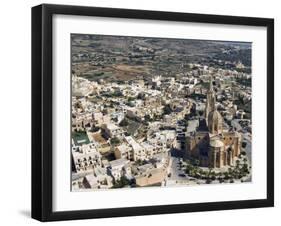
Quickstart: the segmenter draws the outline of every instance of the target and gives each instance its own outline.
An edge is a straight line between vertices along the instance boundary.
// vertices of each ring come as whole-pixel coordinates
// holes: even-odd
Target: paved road
[[[171,177],[168,178],[168,180],[179,181],[189,181],[189,178],[186,174],[186,177],[180,176],[178,175],[182,175],[185,174],[184,169],[185,168],[181,169],[179,166],[180,158],[182,158],[183,154],[183,152],[179,150],[173,150],[171,154],[171,158],[172,162],[171,167]]]
[[[182,171],[179,167],[179,159],[176,157],[170,157],[172,158],[171,171],[171,177],[168,179],[175,180],[183,180],[183,177],[180,177],[179,174],[184,174],[183,169]]]

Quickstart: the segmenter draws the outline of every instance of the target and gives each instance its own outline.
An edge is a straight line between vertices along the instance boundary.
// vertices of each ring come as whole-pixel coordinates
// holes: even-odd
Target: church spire
[[[213,82],[212,77],[211,75],[209,86],[209,90],[207,92],[206,104],[205,111],[205,117],[207,125],[208,123],[208,117],[209,113],[215,110],[215,102],[216,104],[215,92],[213,88]]]
[[[211,75],[209,85],[209,91],[211,92],[215,91],[213,89],[213,78]]]

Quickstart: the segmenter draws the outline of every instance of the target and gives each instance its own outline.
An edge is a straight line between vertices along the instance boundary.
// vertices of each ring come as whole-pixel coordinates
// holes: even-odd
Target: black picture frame
[[[270,207],[274,206],[274,19],[230,16],[209,15],[169,12],[108,8],[58,5],[43,4],[32,8],[32,218],[42,221],[73,220],[76,219],[99,218],[131,216],[139,215],[162,214],[186,212],[236,209],[266,207]],[[53,96],[52,91],[52,18],[55,14],[123,18],[189,22],[231,25],[263,26],[267,28],[267,198],[254,200],[217,202],[186,204],[177,204],[154,206],[85,210],[79,210],[56,212],[52,210],[52,111],[52,100]]]

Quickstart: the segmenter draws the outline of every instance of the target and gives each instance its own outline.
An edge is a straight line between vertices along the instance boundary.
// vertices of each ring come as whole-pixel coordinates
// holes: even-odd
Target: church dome
[[[215,122],[222,123],[222,117],[220,113],[216,110],[215,110],[211,112],[210,111],[208,118],[208,123],[211,124],[213,123],[211,122]]]
[[[218,139],[211,139],[210,142],[210,146],[215,148],[219,148],[224,146],[224,143]]]
[[[223,119],[220,113],[216,110],[215,110],[211,112],[210,112],[208,116],[208,124],[209,132],[213,134],[217,134],[222,132],[222,129]]]

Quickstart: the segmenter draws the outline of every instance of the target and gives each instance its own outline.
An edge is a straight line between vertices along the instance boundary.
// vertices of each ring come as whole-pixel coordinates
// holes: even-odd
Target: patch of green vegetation
[[[87,133],[84,131],[79,131],[77,132],[72,132],[72,137],[74,141],[75,145],[81,146],[82,144],[86,144],[90,143]]]
[[[121,141],[116,137],[114,137],[110,139],[111,146],[112,145],[116,145],[120,144]]]
[[[247,163],[247,159],[245,158],[244,157],[242,161],[237,160],[235,166],[233,167],[228,168],[228,171],[221,173],[223,172],[216,172],[212,169],[214,168],[209,168],[209,170],[203,170],[203,169],[199,167],[199,163],[197,162],[187,160],[186,163],[185,169],[185,173],[191,177],[204,180],[208,184],[213,183],[211,182],[217,180],[221,183],[229,181],[231,183],[233,183],[235,179],[240,181],[243,177],[247,176],[250,172],[249,167]]]
[[[104,93],[103,96],[108,97],[119,97],[124,96],[121,94],[123,93],[119,91],[115,91],[111,93]]]
[[[100,76],[104,75],[104,72],[96,72],[95,71],[94,76]]]
[[[109,78],[113,75],[112,74],[111,72],[97,71],[91,71],[87,72],[80,76],[82,77],[89,80],[90,81],[96,81],[100,79],[104,79]]]
[[[236,71],[239,72],[251,74],[251,67],[247,67],[243,68],[235,68]]]
[[[124,176],[123,175],[120,179],[115,181],[113,186],[111,187],[114,188],[122,188],[126,186],[130,185],[130,180],[129,180]]]
[[[128,102],[131,102],[135,100],[136,98],[129,96],[128,98]]]

